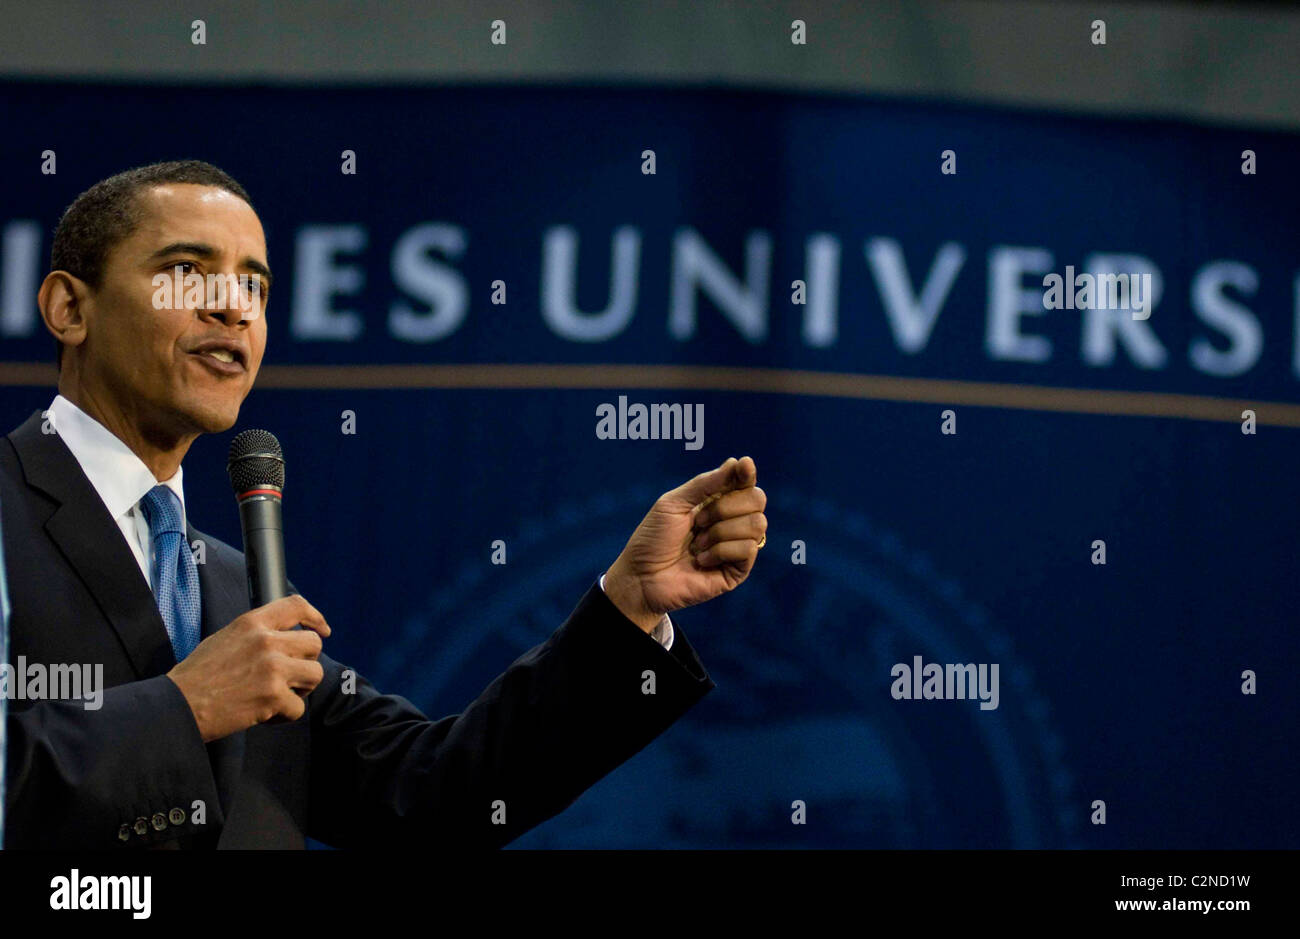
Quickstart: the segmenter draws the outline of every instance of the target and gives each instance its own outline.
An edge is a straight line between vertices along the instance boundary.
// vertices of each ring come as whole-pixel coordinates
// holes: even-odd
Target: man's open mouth
[[[193,349],[191,354],[203,359],[210,365],[220,371],[227,373],[244,371],[246,367],[245,356],[241,349],[225,345],[211,344]]]

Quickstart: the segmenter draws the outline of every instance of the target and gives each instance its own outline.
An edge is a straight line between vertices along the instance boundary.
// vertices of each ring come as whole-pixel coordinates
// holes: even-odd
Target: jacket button
[[[161,831],[165,829],[167,825],[167,818],[161,813],[157,813],[152,816],[151,822],[154,829],[158,831]]]
[[[143,817],[138,817],[134,823],[133,829],[136,834],[140,836],[147,835],[149,828],[149,823],[147,819]]]
[[[118,831],[118,839],[124,842],[129,840],[131,831],[131,828],[129,824],[122,824]]]
[[[175,807],[169,811],[168,819],[172,825],[179,825],[185,822],[186,818],[186,813],[180,807]]]

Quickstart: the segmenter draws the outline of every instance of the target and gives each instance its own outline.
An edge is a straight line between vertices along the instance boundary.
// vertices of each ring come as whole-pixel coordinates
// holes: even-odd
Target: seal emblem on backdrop
[[[927,557],[852,508],[784,488],[768,497],[769,542],[754,573],[738,591],[672,617],[689,636],[718,687],[668,731],[555,817],[511,844],[523,848],[1077,848],[1083,817],[1061,736],[1051,726],[1050,707],[1009,637],[955,582],[935,571]],[[441,585],[385,649],[373,674],[378,686],[400,689],[431,717],[460,711],[506,664],[557,629],[584,591],[621,550],[632,525],[669,483],[657,492],[647,485],[561,505],[552,514],[526,521],[508,545],[508,564],[493,566],[486,550]],[[978,700],[902,701],[890,697],[891,667],[919,655],[927,662],[1000,664],[1000,706],[981,711]],[[791,539],[805,541],[807,564],[791,563]],[[805,824],[793,823],[795,800],[804,803]]]

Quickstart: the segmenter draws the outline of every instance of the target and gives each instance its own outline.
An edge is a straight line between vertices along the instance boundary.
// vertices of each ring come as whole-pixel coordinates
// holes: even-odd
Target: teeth
[[[225,363],[232,363],[234,360],[234,354],[228,350],[220,349],[206,350],[206,354],[216,359]]]

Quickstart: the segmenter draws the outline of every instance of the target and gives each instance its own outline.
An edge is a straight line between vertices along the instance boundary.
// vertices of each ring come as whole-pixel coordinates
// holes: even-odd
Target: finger
[[[751,538],[756,542],[762,538],[767,528],[767,518],[760,512],[753,512],[740,517],[717,522],[698,534],[691,544],[691,550],[694,555],[714,544],[747,538]]]
[[[296,659],[316,659],[320,654],[323,647],[323,642],[320,635],[312,630],[304,629],[302,630],[292,630],[272,634],[275,638],[275,648],[278,652]]]
[[[286,689],[275,698],[275,711],[290,721],[295,721],[302,717],[305,712],[306,706],[305,699],[290,689]]]
[[[675,490],[674,495],[691,505],[697,505],[710,496],[753,485],[756,480],[756,468],[752,459],[748,457],[738,460],[732,456],[714,469],[698,475]]]
[[[281,674],[287,686],[293,689],[312,690],[323,680],[324,674],[323,666],[315,660],[296,658],[287,658],[284,662],[280,663]]]
[[[700,567],[711,567],[726,563],[738,563],[747,562],[751,564],[756,557],[758,549],[756,540],[748,538],[728,541],[715,544],[694,557],[696,562]]]
[[[763,511],[766,505],[766,497],[762,488],[756,487],[730,492],[697,510],[692,521],[693,526],[697,529],[706,529],[717,522]]]
[[[736,481],[735,488],[742,489],[755,486],[757,482],[756,462],[750,456],[742,456],[735,469],[735,477]]]
[[[299,625],[315,631],[324,636],[330,635],[331,630],[322,614],[300,595],[293,594],[271,602],[260,609],[263,615],[261,624],[273,630],[290,630]]]

